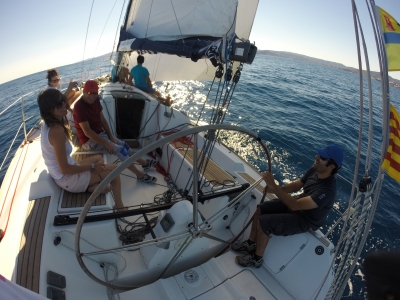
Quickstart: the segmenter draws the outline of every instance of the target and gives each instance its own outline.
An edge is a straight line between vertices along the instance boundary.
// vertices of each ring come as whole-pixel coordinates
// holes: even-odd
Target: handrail
[[[20,126],[17,131],[16,135],[14,137],[13,141],[12,141],[10,146],[5,156],[1,165],[0,166],[0,172],[2,168],[12,147],[14,144],[19,132],[21,129],[21,128],[24,124],[24,122],[21,122]],[[33,117],[32,116],[28,118],[24,121],[26,121]]]
[[[35,92],[39,90],[40,89],[33,91],[27,94],[21,96],[6,108],[1,112],[0,111],[0,115],[1,115],[5,112],[15,104],[19,101],[25,97],[30,95]]]
[[[13,140],[5,156],[1,165],[0,166],[0,172],[5,162],[12,147],[16,139],[21,128],[23,124],[23,123],[22,121]]]
[[[24,130],[24,140],[26,144],[27,140],[26,121],[33,117],[32,116],[27,118],[25,118],[24,109],[24,98],[31,95],[36,92],[40,90],[42,90],[42,88],[31,91],[31,92],[28,93],[21,96],[12,103],[6,107],[3,111],[0,112],[0,116],[6,112],[12,107],[20,101],[21,101],[21,105],[22,121],[11,143],[3,160],[0,166],[0,172],[2,169],[3,165],[4,165],[13,146],[20,131],[22,126],[23,126]]]

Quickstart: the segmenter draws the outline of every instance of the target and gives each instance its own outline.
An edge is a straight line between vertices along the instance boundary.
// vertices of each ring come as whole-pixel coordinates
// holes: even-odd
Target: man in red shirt
[[[75,104],[73,113],[74,121],[78,137],[82,144],[82,146],[85,150],[114,154],[122,161],[126,160],[126,159],[135,152],[129,147],[127,143],[116,138],[111,131],[109,125],[102,112],[102,107],[98,95],[98,86],[97,82],[93,80],[89,80],[85,84],[82,97]],[[147,183],[155,183],[157,179],[154,177],[140,171],[132,164],[127,168],[136,175],[138,180]],[[143,167],[144,171],[146,171],[152,167],[157,161],[152,159],[145,160],[140,158],[137,162]]]

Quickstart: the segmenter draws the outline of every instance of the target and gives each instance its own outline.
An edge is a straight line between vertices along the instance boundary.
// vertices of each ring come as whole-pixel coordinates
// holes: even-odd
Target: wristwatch
[[[93,163],[91,165],[91,172],[94,172],[95,171],[95,167]]]

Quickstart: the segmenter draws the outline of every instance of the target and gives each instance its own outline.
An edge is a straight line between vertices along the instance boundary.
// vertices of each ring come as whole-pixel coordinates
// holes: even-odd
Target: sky
[[[2,0],[0,4],[0,39],[1,43],[0,68],[0,84],[21,77],[51,68],[66,65],[112,52],[116,34],[124,16],[120,19],[124,0],[79,0],[60,1],[38,0],[33,1],[23,0]],[[338,0],[332,1],[324,0],[260,0],[250,39],[260,49],[292,52],[339,63],[352,67],[358,67],[356,41],[350,0]],[[375,42],[364,0],[356,0],[369,54],[370,67],[374,71],[379,71]],[[375,0],[375,4],[385,9],[400,23],[400,0]],[[389,72],[390,76],[400,80],[400,72]],[[89,17],[90,17],[89,29],[87,33]]]

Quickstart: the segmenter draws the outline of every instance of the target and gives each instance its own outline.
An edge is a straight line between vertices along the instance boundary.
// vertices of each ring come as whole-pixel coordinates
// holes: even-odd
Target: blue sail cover
[[[204,57],[210,58],[218,54],[215,53],[221,45],[222,39],[215,37],[192,37],[176,40],[160,41],[158,40],[154,41],[147,38],[139,38],[135,37],[123,29],[121,29],[120,36],[120,45],[124,43],[125,47],[120,46],[119,49],[127,49],[124,51],[133,51],[135,50],[139,53],[150,53],[155,54],[159,53],[170,54],[188,58],[195,62]],[[214,62],[212,61],[215,67]]]

